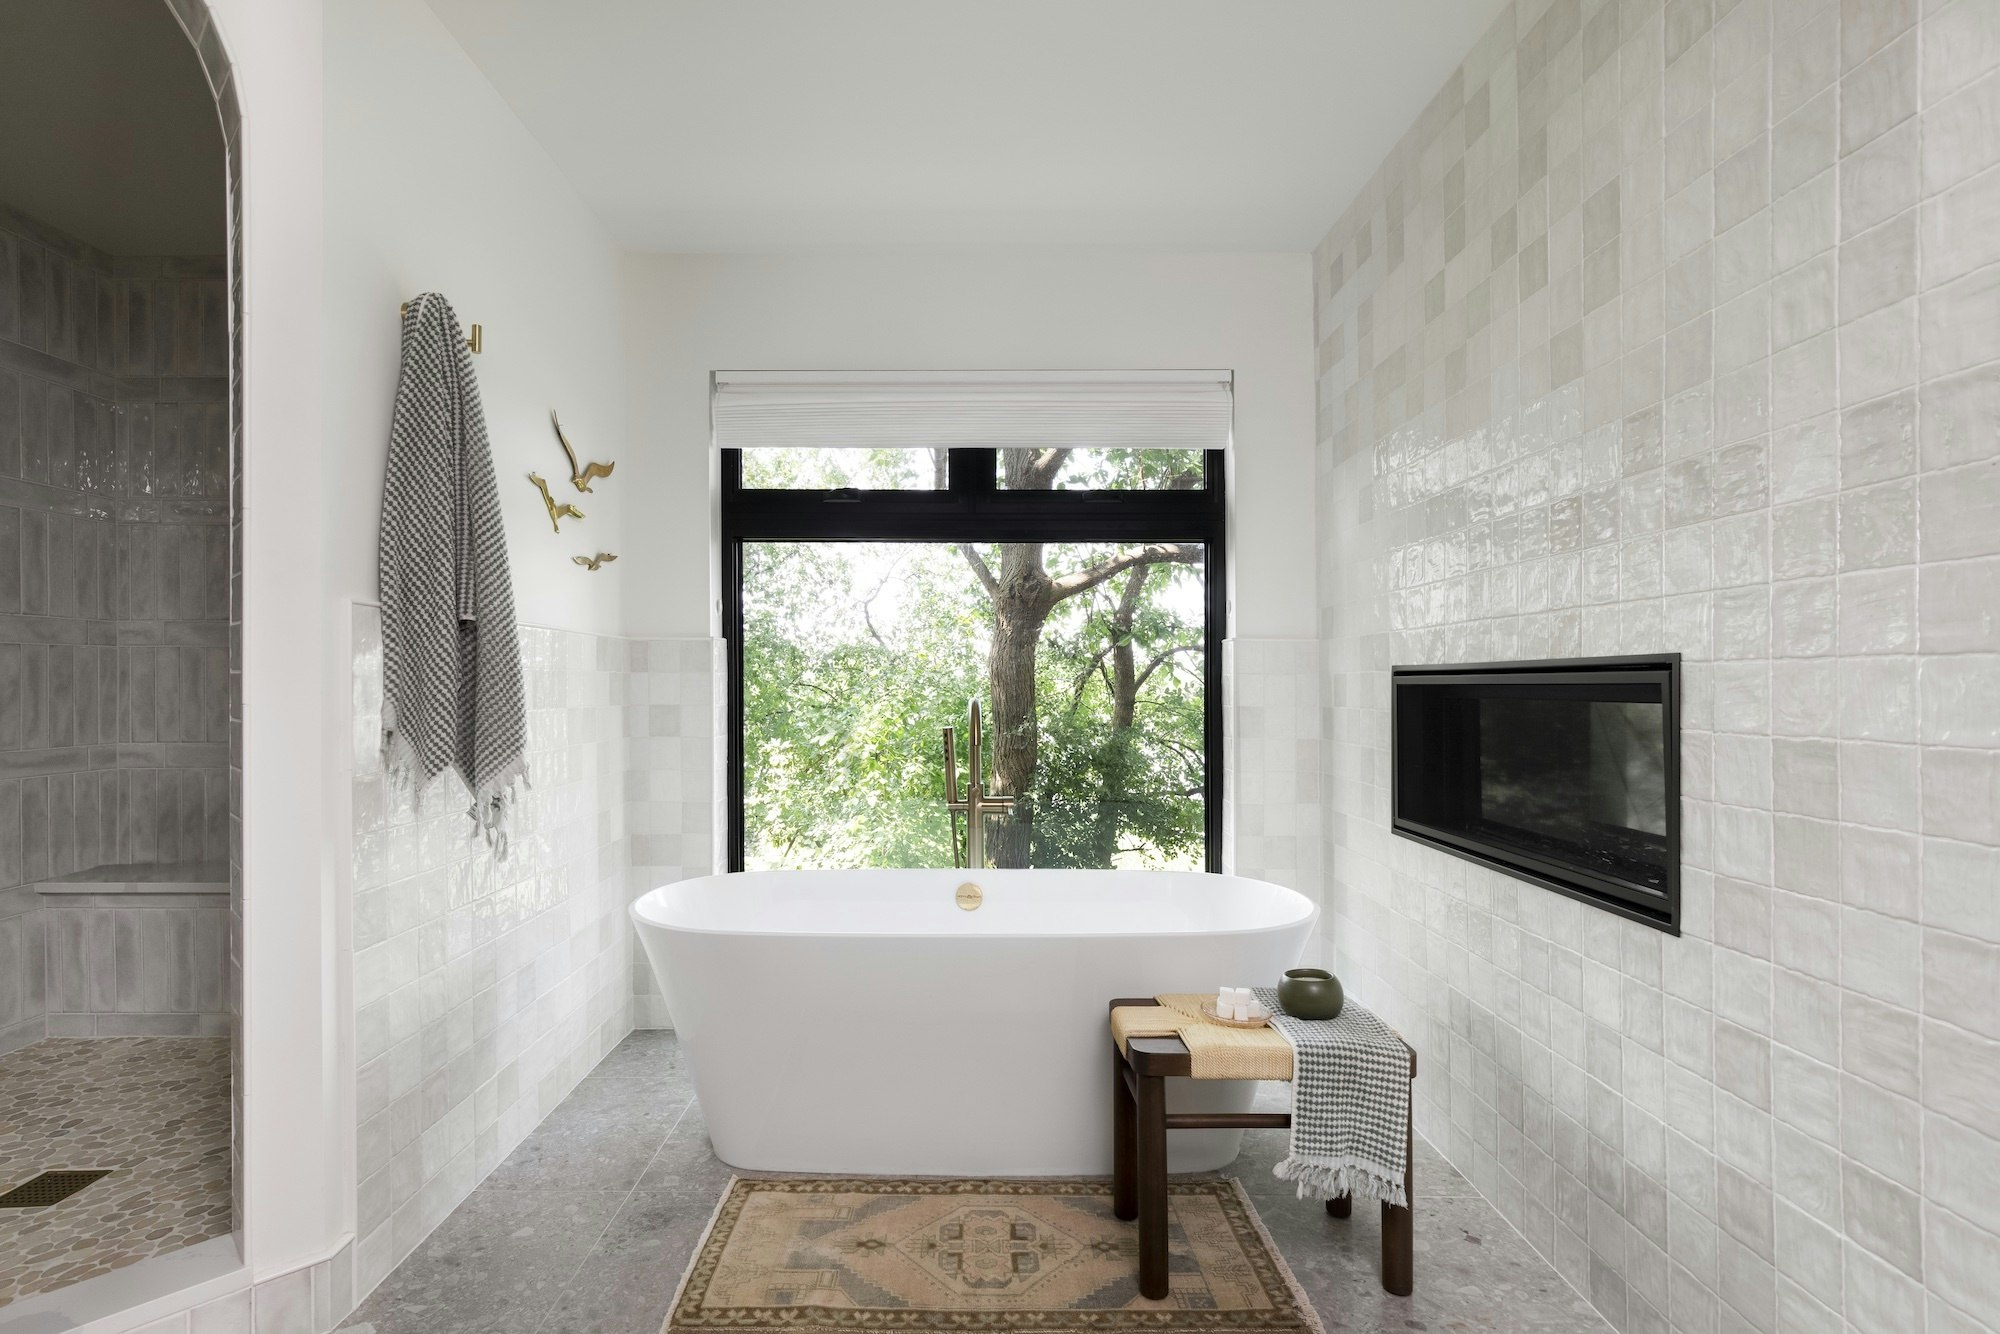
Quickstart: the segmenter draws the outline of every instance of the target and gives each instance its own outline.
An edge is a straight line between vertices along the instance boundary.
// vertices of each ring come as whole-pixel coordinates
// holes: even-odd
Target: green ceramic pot
[[[1338,1016],[1344,1007],[1344,990],[1339,980],[1326,970],[1315,968],[1296,968],[1287,971],[1277,987],[1277,999],[1285,1013],[1295,1018],[1310,1020],[1328,1020]]]

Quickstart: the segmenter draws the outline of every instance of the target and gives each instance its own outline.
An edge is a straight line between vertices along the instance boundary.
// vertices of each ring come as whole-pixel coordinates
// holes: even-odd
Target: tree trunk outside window
[[[1166,563],[1195,564],[1201,559],[1199,547],[1158,544],[1131,549],[1083,570],[1054,577],[1045,567],[1043,543],[1004,543],[999,546],[1000,568],[997,574],[971,544],[959,548],[991,601],[994,627],[988,667],[994,782],[998,793],[1016,797],[1013,815],[995,819],[985,841],[993,867],[1022,868],[1032,865],[1035,785],[1039,744],[1036,655],[1044,627],[1057,605],[1127,571],[1133,572],[1121,605],[1124,609],[1122,663],[1117,628],[1113,630],[1114,730],[1130,730],[1140,681],[1130,645],[1131,614],[1151,566]],[[1007,490],[1053,490],[1069,450],[1001,450]],[[1110,839],[1115,850],[1115,820]]]

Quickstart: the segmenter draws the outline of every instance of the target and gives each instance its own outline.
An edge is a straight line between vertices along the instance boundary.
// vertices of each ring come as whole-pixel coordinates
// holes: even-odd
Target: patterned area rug
[[[1137,1293],[1137,1226],[1114,1218],[1109,1182],[1085,1180],[815,1179],[733,1179],[675,1297],[663,1334],[679,1331],[789,1331],[1150,1331],[1162,1334],[1239,1330],[1289,1334],[1321,1334],[1321,1325],[1237,1182],[1226,1178],[1170,1183],[1170,1295],[1155,1302]]]

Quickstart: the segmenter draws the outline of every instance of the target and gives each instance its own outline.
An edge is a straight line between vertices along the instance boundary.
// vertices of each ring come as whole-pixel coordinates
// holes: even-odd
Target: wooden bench
[[[1291,1113],[1224,1112],[1167,1113],[1164,1082],[1171,1077],[1192,1077],[1190,1052],[1179,1037],[1131,1037],[1124,1048],[1113,1036],[1114,1213],[1120,1220],[1139,1222],[1139,1290],[1144,1297],[1156,1299],[1168,1296],[1168,1210],[1166,1133],[1178,1129],[1289,1129]],[[1381,1277],[1384,1288],[1394,1295],[1408,1295],[1413,1289],[1413,1132],[1406,1118],[1404,1183],[1407,1206],[1381,1205],[1382,1233]],[[1345,1195],[1325,1201],[1326,1212],[1337,1219],[1351,1217],[1352,1198]],[[1154,997],[1114,999],[1110,1008],[1155,1006]],[[1412,1081],[1416,1074],[1416,1055],[1406,1042]]]

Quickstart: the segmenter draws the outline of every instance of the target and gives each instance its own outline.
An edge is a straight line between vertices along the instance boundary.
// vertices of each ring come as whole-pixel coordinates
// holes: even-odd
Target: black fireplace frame
[[[1665,654],[1444,665],[1392,666],[1390,734],[1392,833],[1677,936],[1680,934],[1682,825],[1680,803],[1681,654]],[[1667,848],[1664,895],[1637,888],[1579,867],[1428,825],[1403,813],[1401,778],[1402,702],[1405,688],[1451,684],[1524,684],[1576,685],[1614,681],[1657,683],[1662,689]]]

